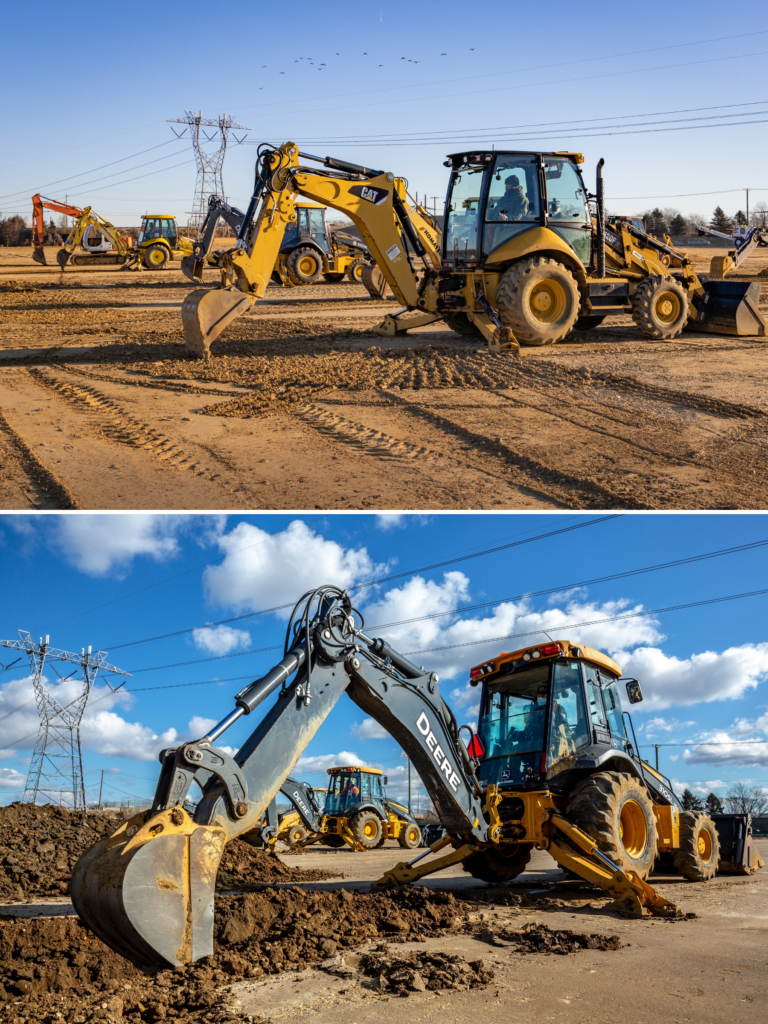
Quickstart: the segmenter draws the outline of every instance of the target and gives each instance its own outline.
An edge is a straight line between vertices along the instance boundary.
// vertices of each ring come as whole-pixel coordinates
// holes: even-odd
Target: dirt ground
[[[475,1024],[480,1013],[515,1024],[541,1020],[577,1024],[654,1024],[658,1021],[751,1024],[762,1018],[768,991],[768,870],[751,877],[720,876],[706,884],[683,883],[678,876],[653,875],[653,884],[684,913],[680,920],[629,919],[616,915],[598,889],[565,880],[546,852],[534,853],[528,870],[509,886],[489,887],[470,878],[457,866],[391,895],[370,893],[370,883],[403,856],[395,843],[365,854],[314,847],[300,855],[280,854],[287,868],[329,871],[328,881],[259,885],[216,897],[216,955],[194,966],[149,977],[106,949],[78,923],[65,897],[5,903],[0,914],[0,1021],[15,1024],[104,1022],[142,1024],[168,1019],[193,1022],[251,1021],[255,1024],[360,1024],[387,1019],[396,1024]],[[768,840],[757,840],[762,857],[768,856]]]
[[[264,300],[223,332],[208,366],[185,357],[179,307],[191,287],[178,270],[136,273],[113,268],[41,268],[32,263],[27,249],[0,250],[0,508],[13,509],[263,509],[347,509],[764,508],[768,503],[767,455],[768,416],[766,340],[688,333],[673,343],[643,340],[628,317],[611,317],[597,330],[575,334],[558,346],[495,356],[437,324],[393,340],[374,335],[372,329],[394,302],[371,300],[361,286],[344,284],[285,289],[270,285]],[[768,278],[756,276],[768,266],[768,250],[757,250],[738,276],[762,283],[762,307],[768,314]],[[706,270],[716,248],[690,250],[698,269]]]

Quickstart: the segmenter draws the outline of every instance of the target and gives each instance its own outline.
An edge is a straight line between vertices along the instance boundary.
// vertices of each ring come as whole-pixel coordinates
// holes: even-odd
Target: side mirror
[[[626,681],[626,690],[628,699],[631,704],[635,704],[641,702],[643,699],[642,691],[639,682],[633,678]]]
[[[382,784],[385,786],[389,785],[388,784],[388,777],[386,776],[382,776]]]

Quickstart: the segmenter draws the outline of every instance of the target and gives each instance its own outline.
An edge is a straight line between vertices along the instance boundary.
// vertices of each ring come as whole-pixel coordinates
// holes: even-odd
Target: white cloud
[[[176,535],[187,522],[188,516],[141,513],[123,513],[118,516],[106,514],[79,514],[56,517],[49,540],[68,562],[83,573],[92,576],[103,576],[113,572],[119,575],[127,572],[133,559],[143,555],[158,561],[166,560],[178,552]]]
[[[224,655],[240,647],[247,647],[251,642],[251,636],[247,631],[234,628],[227,625],[221,625],[214,627],[210,626],[200,627],[193,630],[193,639],[196,646],[201,649],[217,655]]]
[[[368,739],[390,739],[390,733],[373,719],[368,717],[359,723],[355,722],[350,731],[350,735],[357,738]]]
[[[730,765],[768,767],[768,739],[752,736],[733,737],[728,730],[718,730],[710,733],[684,750],[682,757],[684,762],[689,765],[704,764],[719,766]]]
[[[406,516],[401,513],[381,513],[376,515],[376,524],[378,528],[386,532],[398,528],[404,528],[406,524]]]
[[[325,584],[330,584],[344,588],[384,571],[385,567],[373,563],[365,548],[346,548],[315,533],[302,520],[296,520],[285,530],[276,534],[271,534],[250,523],[241,522],[231,532],[220,537],[217,544],[225,556],[221,564],[206,568],[204,578],[208,599],[214,603],[236,609],[256,610],[295,601],[307,590]],[[287,619],[288,609],[278,613]]]
[[[14,769],[6,768],[0,768],[0,788],[4,789],[23,790],[26,782],[26,777]]]
[[[651,739],[655,738],[659,732],[668,733],[674,732],[680,729],[688,729],[696,724],[694,720],[684,721],[674,718],[670,720],[657,716],[644,723],[639,723],[638,727],[638,731],[643,730],[646,738]]]
[[[303,774],[318,773],[326,774],[328,769],[333,767],[357,765],[371,766],[370,762],[351,751],[341,751],[334,754],[307,756],[300,757],[292,773],[294,777],[303,778]],[[312,781],[311,785],[325,785],[317,781]]]
[[[619,647],[611,648],[625,675],[637,678],[643,687],[644,703],[638,710],[652,711],[664,709],[673,705],[683,706],[742,697],[746,692],[757,687],[768,675],[768,642],[729,648],[721,653],[707,651],[684,658],[670,656],[657,647],[641,647],[627,653]]]

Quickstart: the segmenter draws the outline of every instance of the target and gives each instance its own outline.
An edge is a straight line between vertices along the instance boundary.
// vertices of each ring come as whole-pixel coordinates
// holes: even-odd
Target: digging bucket
[[[60,249],[56,255],[56,259],[58,264],[62,270],[64,270],[69,260],[71,255],[68,251],[64,249]]]
[[[756,282],[719,280],[704,283],[705,293],[704,299],[700,306],[697,320],[688,322],[691,328],[713,333],[741,336],[751,336],[764,337],[768,334],[768,324],[759,309],[760,285]]]
[[[195,825],[187,813],[176,808],[148,817],[141,813],[124,824],[115,834],[92,847],[78,859],[70,884],[72,900],[78,916],[104,943],[142,970],[159,971],[192,962],[213,953],[214,892],[218,867],[226,840],[224,831],[215,827]]]
[[[207,359],[210,357],[210,343],[215,340],[228,324],[250,308],[253,299],[235,287],[220,289],[202,289],[191,292],[182,304],[182,316],[187,352],[193,355]]]
[[[31,258],[36,262],[42,265],[47,265],[47,261],[45,257],[44,249],[41,247],[36,247],[33,252]]]
[[[765,865],[757,850],[752,834],[751,816],[747,814],[713,814],[712,818],[717,829],[720,848],[720,858],[718,873],[751,875]]]
[[[202,283],[204,279],[203,273],[204,269],[204,260],[192,255],[184,257],[181,261],[181,268],[182,272],[190,281]]]

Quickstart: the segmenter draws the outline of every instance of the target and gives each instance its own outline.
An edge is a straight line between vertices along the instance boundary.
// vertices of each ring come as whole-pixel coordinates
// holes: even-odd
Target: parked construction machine
[[[758,308],[759,285],[746,282],[712,282],[696,274],[689,260],[624,219],[609,226],[604,210],[603,160],[599,161],[595,196],[587,192],[581,173],[582,154],[487,151],[455,153],[445,162],[451,171],[442,234],[424,207],[409,204],[405,181],[395,175],[333,158],[302,153],[291,141],[277,148],[260,146],[253,194],[233,247],[215,257],[223,279],[221,289],[191,292],[181,309],[188,351],[207,358],[210,344],[226,326],[263,295],[288,225],[295,222],[297,196],[346,213],[358,229],[403,310],[385,316],[377,331],[391,336],[441,320],[463,336],[483,338],[497,350],[550,344],[564,339],[573,329],[592,329],[610,314],[630,313],[645,337],[666,340],[678,337],[687,326],[709,332],[765,336],[767,325]],[[310,169],[300,161],[320,162],[324,169]],[[200,247],[194,253],[199,264],[207,254]],[[588,204],[595,199],[595,217]]]
[[[404,849],[414,849],[421,845],[421,832],[416,820],[406,807],[387,798],[382,787],[388,782],[381,770],[359,765],[328,768],[329,781],[322,810],[317,801],[314,788],[291,777],[281,786],[280,792],[290,800],[295,809],[281,816],[277,815],[276,805],[268,808],[262,828],[257,831],[259,839],[271,846],[280,838],[292,846],[304,846],[319,843],[336,848],[348,846],[357,852],[378,848],[388,839],[395,839]]]
[[[65,246],[57,252],[57,261],[63,269],[75,248],[81,245],[83,251],[75,256],[72,261],[76,265],[125,263],[130,257],[132,240],[128,237],[120,235],[115,227],[88,207],[84,209],[42,196],[38,193],[33,196],[33,225],[32,242],[34,249],[32,256],[33,260],[43,265],[47,265],[44,248],[44,208],[75,218],[75,224],[69,232]]]
[[[710,266],[710,277],[721,280],[730,272],[737,269],[757,248],[768,247],[768,229],[755,227],[750,228],[742,227],[736,228],[733,235],[728,235],[717,230],[702,226],[697,227],[699,235],[705,235],[715,236],[726,240],[735,246],[724,256],[716,256],[712,258]]]
[[[561,866],[604,889],[627,914],[671,916],[678,911],[646,881],[659,849],[671,852],[685,877],[707,880],[723,865],[723,845],[708,816],[682,814],[670,784],[639,758],[633,732],[621,710],[618,685],[622,681],[631,704],[641,699],[640,683],[622,679],[618,664],[586,646],[562,640],[500,656],[473,670],[472,681],[482,686],[479,732],[459,724],[441,695],[438,676],[365,631],[364,622],[345,591],[325,585],[299,600],[289,621],[283,657],[271,670],[235,695],[235,708],[201,738],[161,752],[161,772],[152,807],[124,823],[113,835],[82,854],[75,867],[69,889],[78,915],[104,942],[138,966],[152,971],[193,961],[213,953],[213,905],[217,869],[226,841],[255,828],[300,756],[344,692],[402,746],[422,780],[447,834],[428,851],[386,873],[376,885],[400,885],[459,862],[477,878],[502,883],[523,871],[533,848],[547,850]],[[233,757],[214,743],[240,718],[251,714],[273,694],[277,698]],[[753,842],[734,817],[733,839],[728,848],[732,869],[752,872],[760,865]],[[203,790],[192,818],[183,805],[193,781]]]

